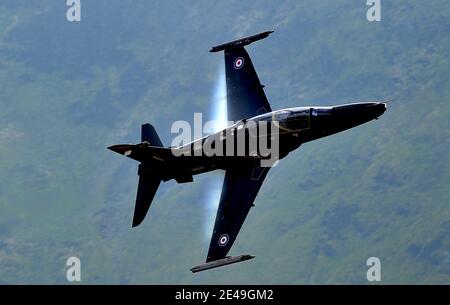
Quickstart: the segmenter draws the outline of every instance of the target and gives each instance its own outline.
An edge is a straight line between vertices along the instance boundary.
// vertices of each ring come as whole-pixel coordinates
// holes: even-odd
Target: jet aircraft
[[[243,154],[208,155],[195,153],[204,143],[212,140],[218,142],[237,137],[237,131],[242,124],[267,122],[277,127],[263,135],[269,143],[275,132],[278,138],[278,146],[277,161],[281,159],[305,143],[340,132],[379,118],[386,111],[386,102],[363,102],[326,107],[318,106],[288,108],[274,111],[269,103],[249,55],[244,47],[256,41],[267,37],[274,31],[269,31],[247,37],[213,47],[210,52],[225,52],[225,66],[228,121],[239,122],[220,131],[179,147],[164,147],[154,127],[148,123],[141,126],[141,144],[121,144],[107,147],[111,150],[140,162],[138,169],[139,180],[132,226],[135,227],[142,223],[161,182],[174,179],[179,183],[193,182],[193,176],[215,170],[225,170],[223,186],[206,262],[190,269],[192,273],[252,259],[252,255],[227,256],[250,210],[254,205],[254,201],[271,166],[261,166],[261,160],[268,157],[246,149]],[[252,136],[250,132],[244,132],[243,137],[248,140]],[[182,151],[190,154],[175,154]]]

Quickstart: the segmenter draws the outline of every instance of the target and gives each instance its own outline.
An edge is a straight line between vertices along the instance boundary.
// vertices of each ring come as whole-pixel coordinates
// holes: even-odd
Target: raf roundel
[[[224,246],[228,243],[229,239],[229,236],[226,234],[222,234],[224,235],[221,235],[218,241],[219,245],[220,246]]]
[[[244,58],[240,57],[239,57],[235,60],[234,65],[235,69],[239,69],[243,67],[242,66],[244,65]]]

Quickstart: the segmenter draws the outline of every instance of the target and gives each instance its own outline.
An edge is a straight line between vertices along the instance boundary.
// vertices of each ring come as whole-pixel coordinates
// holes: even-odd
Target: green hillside
[[[0,284],[30,283],[65,284],[65,260],[72,255],[82,259],[82,283],[241,284],[366,284],[367,257],[380,257],[382,265],[382,284],[422,283],[450,283],[450,4],[444,0],[382,1],[382,22],[367,22],[365,1],[206,1],[82,0],[82,22],[67,22],[65,1],[37,1],[7,0],[0,5]],[[174,181],[162,184],[142,226],[130,228],[137,183],[137,164],[106,149],[111,144],[139,141],[140,124],[151,121],[167,146],[172,140],[170,125],[176,120],[193,120],[193,112],[203,112],[205,119],[211,116],[214,89],[224,56],[207,52],[212,45],[270,29],[277,30],[270,38],[247,47],[273,108],[313,105],[330,105],[367,100],[395,99],[381,119],[331,137],[305,144],[271,170],[230,254],[254,253],[255,260],[193,275],[188,268],[205,260],[209,242],[208,225],[214,217],[214,190],[220,190],[221,172],[196,176],[194,183],[179,185]]]

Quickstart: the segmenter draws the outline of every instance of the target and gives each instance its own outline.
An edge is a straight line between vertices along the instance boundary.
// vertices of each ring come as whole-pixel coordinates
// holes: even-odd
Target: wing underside
[[[266,176],[269,169],[268,167],[242,166],[233,168],[227,170],[225,175],[223,187],[213,232],[207,257],[207,262],[217,260],[226,257],[235,240],[250,209]]]
[[[266,176],[270,168],[257,166],[252,162],[238,162],[226,170],[221,196],[206,262],[217,261],[226,258],[244,222]],[[269,31],[220,45],[212,48],[211,53],[224,50],[227,94],[227,111],[228,121],[239,121],[272,111],[250,57],[244,47],[252,42],[266,38],[274,31]]]
[[[250,57],[244,47],[237,47],[230,49],[225,49],[225,56],[226,83],[227,91],[227,112],[229,121],[238,121],[271,111],[271,107],[267,99],[262,86],[252,63]]]

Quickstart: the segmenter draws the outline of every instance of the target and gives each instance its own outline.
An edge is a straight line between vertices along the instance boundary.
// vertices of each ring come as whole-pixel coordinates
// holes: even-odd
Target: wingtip
[[[255,258],[255,255],[245,254],[244,255],[232,256],[227,256],[223,258],[215,260],[206,261],[205,263],[198,265],[194,266],[189,270],[193,273],[199,272],[224,266],[248,260]]]
[[[274,30],[271,30],[263,32],[254,35],[245,37],[235,40],[222,44],[214,46],[208,51],[212,53],[221,51],[239,46],[245,46],[250,44],[256,41],[266,38],[271,34],[275,31]]]
[[[145,213],[139,212],[140,211],[135,209],[135,212],[133,216],[132,227],[133,228],[134,228],[140,225],[143,221],[147,213],[148,209],[145,210]],[[150,204],[149,205],[150,207]]]
[[[138,219],[134,218],[132,224],[132,228],[134,228],[138,226],[142,223],[143,219]]]
[[[133,216],[132,223],[131,227],[134,228],[138,226],[142,223],[146,213],[145,213],[143,218],[138,211],[140,210],[138,210],[139,204],[138,206],[139,201],[137,199],[135,206],[135,210]],[[138,196],[139,194],[139,186],[138,188]]]

